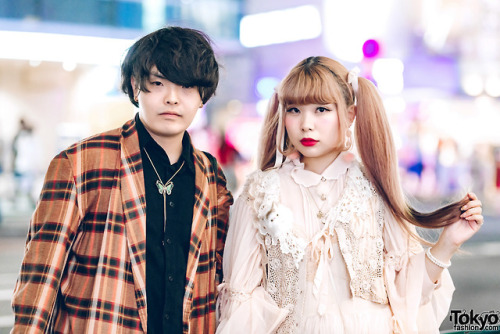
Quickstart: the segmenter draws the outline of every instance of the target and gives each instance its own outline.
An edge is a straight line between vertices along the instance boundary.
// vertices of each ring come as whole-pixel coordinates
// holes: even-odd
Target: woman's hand
[[[466,241],[472,237],[480,228],[484,222],[484,218],[482,215],[482,204],[481,202],[474,193],[468,193],[466,196],[470,201],[462,207],[462,213],[459,220],[445,227],[444,228],[438,241],[438,243],[443,242],[456,250]]]
[[[457,221],[443,228],[443,230],[437,242],[430,250],[433,257],[434,257],[443,263],[449,263],[451,258],[464,242],[471,238],[480,228],[484,221],[482,214],[482,204],[474,193],[468,193],[465,197],[470,201],[461,208],[462,213]],[[443,267],[438,266],[428,259],[426,259],[426,266],[428,274],[432,281],[437,282],[441,274]]]

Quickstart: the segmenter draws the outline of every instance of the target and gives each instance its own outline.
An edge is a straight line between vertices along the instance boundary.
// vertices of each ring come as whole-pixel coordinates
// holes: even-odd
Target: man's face
[[[199,108],[202,108],[202,101],[197,87],[186,87],[175,84],[165,78],[154,65],[150,75],[145,84],[148,92],[137,90],[133,77],[132,80],[132,87],[134,87],[134,92],[138,99],[140,111],[139,116],[144,125],[153,138],[157,140],[174,139],[182,140],[184,132],[191,124]]]

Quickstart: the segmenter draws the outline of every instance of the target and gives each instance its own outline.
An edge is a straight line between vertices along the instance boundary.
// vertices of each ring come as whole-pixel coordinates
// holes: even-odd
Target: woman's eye
[[[301,111],[297,108],[291,108],[286,111],[289,113],[298,113]]]
[[[328,111],[330,111],[330,109],[323,107],[319,107],[318,106],[317,111],[321,113]]]

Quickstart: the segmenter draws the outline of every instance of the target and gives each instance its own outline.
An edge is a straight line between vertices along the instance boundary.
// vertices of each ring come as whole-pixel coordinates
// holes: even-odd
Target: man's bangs
[[[326,73],[321,73],[309,74],[302,72],[289,76],[286,81],[282,84],[280,100],[286,105],[324,104],[329,104],[331,103],[336,104],[337,100],[338,92],[335,92],[334,85],[325,85],[324,83],[331,82],[333,78],[330,77],[326,78],[321,78]]]
[[[190,65],[185,63],[179,59],[177,59],[175,64],[170,54],[166,56],[163,52],[162,56],[156,57],[153,56],[153,60],[159,72],[167,79],[173,83],[182,86],[191,87],[195,86],[199,86],[200,79],[195,77],[194,73],[189,66]]]

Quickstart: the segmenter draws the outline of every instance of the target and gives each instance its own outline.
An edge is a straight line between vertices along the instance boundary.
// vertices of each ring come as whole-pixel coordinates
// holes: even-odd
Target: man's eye
[[[158,81],[155,81],[151,82],[152,85],[157,86],[161,86],[162,84],[162,83]]]

